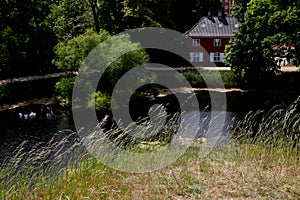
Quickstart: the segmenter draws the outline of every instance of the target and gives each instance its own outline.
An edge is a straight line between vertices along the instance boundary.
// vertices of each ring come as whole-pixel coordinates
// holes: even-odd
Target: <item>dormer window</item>
[[[214,46],[217,47],[221,46],[221,39],[214,39]]]
[[[193,46],[200,46],[200,39],[193,39]]]

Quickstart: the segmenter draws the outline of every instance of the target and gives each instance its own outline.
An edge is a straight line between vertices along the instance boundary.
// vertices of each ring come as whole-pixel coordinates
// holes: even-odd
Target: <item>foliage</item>
[[[56,83],[55,88],[56,97],[60,102],[61,105],[66,106],[70,106],[71,104],[71,99],[75,77],[64,77],[66,78],[62,78]]]
[[[88,107],[91,108],[95,108],[97,110],[102,111],[106,111],[111,110],[111,99],[110,95],[104,94],[106,93],[101,93],[101,91],[98,91],[92,94],[88,103]]]
[[[158,4],[158,2],[156,1],[151,1],[143,0],[139,1],[131,0],[124,0],[123,5],[124,3],[124,15],[127,26],[131,28],[152,26],[162,26],[156,21],[155,20],[155,16],[153,11]]]
[[[60,41],[66,41],[84,33],[87,28],[91,28],[93,21],[91,13],[87,5],[83,1],[73,0],[63,0],[51,6],[51,11],[48,16],[49,25],[53,30]]]
[[[2,102],[10,98],[11,98],[11,96],[10,92],[6,86],[7,85],[0,85],[0,102]]]
[[[83,34],[73,38],[65,43],[66,42],[61,42],[56,45],[54,49],[54,52],[56,56],[54,60],[52,61],[54,65],[56,65],[58,69],[60,69],[66,71],[73,72],[78,71],[78,70],[81,66],[82,63],[91,50],[93,49],[99,44],[109,37],[109,36],[108,32],[104,31],[102,31],[98,34],[93,31],[89,29]]]
[[[244,80],[255,82],[263,79],[265,74],[276,72],[279,67],[274,58],[275,57],[273,47],[287,46],[289,54],[287,56],[289,59],[292,55],[296,58],[293,62],[297,64],[300,56],[299,27],[295,25],[300,23],[299,18],[300,11],[299,7],[300,1],[288,1],[288,2],[280,0],[275,1],[267,0],[259,1],[261,0],[253,0],[247,4],[247,9],[244,16],[244,21],[240,25],[234,39],[230,41],[230,45],[226,47],[226,51],[225,62],[232,67],[238,75],[242,78],[242,72],[245,72]],[[291,47],[296,48],[293,51]]]
[[[129,70],[134,67],[144,64],[148,61],[148,56],[144,50],[135,50],[141,48],[139,43],[134,43],[130,41],[129,35],[122,35],[116,36],[108,42],[101,43],[110,36],[106,31],[102,31],[98,34],[91,30],[88,30],[87,32],[66,42],[68,43],[60,42],[55,49],[56,57],[52,62],[60,69],[69,72],[77,72],[79,68],[85,66],[86,71],[92,70],[99,71],[105,66],[105,63],[111,63],[102,75],[98,89],[103,93],[91,94],[91,80],[82,82],[82,90],[83,94],[92,98],[95,98],[105,103],[104,99],[109,95],[114,86],[122,75]],[[62,83],[58,83],[58,87],[57,92],[64,104],[70,105],[71,101],[71,94],[69,90],[71,86],[62,87],[61,84],[70,84],[73,79],[67,82],[64,78]],[[95,49],[94,53],[98,53],[94,56],[89,56],[89,62],[93,62],[93,65],[88,66],[82,65],[84,60],[93,49]],[[86,102],[78,102],[80,105],[91,106],[91,99]],[[107,104],[99,106],[100,102],[96,102],[97,108],[107,108]],[[115,55],[123,55],[116,59]],[[121,52],[129,52],[125,54]],[[106,97],[103,97],[104,93]]]
[[[182,73],[184,77],[188,80],[192,87],[199,88],[206,88],[207,86],[201,74],[204,74],[211,83],[217,83],[221,80],[218,80],[218,76],[216,76],[216,73],[211,71],[205,71],[200,73],[196,73],[192,71],[186,71]],[[231,88],[236,87],[238,86],[237,79],[236,75],[231,71],[222,71],[218,72],[221,74],[222,79],[225,88]]]
[[[242,23],[244,22],[244,15],[247,9],[247,4],[251,1],[249,0],[235,0],[234,3],[234,5],[232,7],[232,16],[236,17],[239,22]]]
[[[171,0],[171,5],[170,20],[172,20],[173,21],[175,25],[175,29],[181,32],[185,32],[188,30],[197,22],[204,16],[208,16],[207,15],[210,10],[212,15],[217,15],[218,10],[223,9],[220,0],[188,0],[190,1],[182,0]]]
[[[0,76],[5,78],[10,77],[38,73],[41,69],[50,71],[49,65],[51,56],[53,55],[52,50],[53,47],[56,42],[56,39],[51,30],[47,25],[46,18],[50,10],[50,6],[54,1],[36,1],[38,0],[31,1],[27,0],[11,1],[6,1],[2,0],[0,7],[0,59]]]
[[[0,78],[5,78],[37,74],[50,73],[58,70],[51,63],[54,57],[53,48],[58,42],[67,41],[84,33],[86,29],[92,29],[98,33],[105,30],[112,34],[116,34],[128,29],[139,27],[152,26],[156,26],[169,28],[184,32],[186,31],[210,10],[215,14],[217,10],[222,8],[219,0],[192,0],[187,2],[184,0],[156,0],[148,1],[144,0],[140,1],[128,0],[112,0],[108,1],[104,0],[65,0],[57,1],[51,0],[47,1],[41,0],[27,0],[9,1],[1,0],[0,5]]]

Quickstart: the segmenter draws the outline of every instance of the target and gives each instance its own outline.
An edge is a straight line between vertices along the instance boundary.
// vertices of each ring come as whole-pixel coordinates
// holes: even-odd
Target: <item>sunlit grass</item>
[[[300,120],[298,107],[299,99],[287,108],[275,108],[268,112],[249,113],[243,120],[233,123],[229,128],[232,136],[230,144],[214,147],[205,157],[201,144],[206,140],[198,140],[196,145],[192,145],[180,158],[170,165],[156,171],[144,173],[126,173],[110,168],[88,154],[80,145],[75,134],[61,140],[53,140],[47,147],[34,149],[29,153],[23,153],[21,146],[14,157],[1,164],[0,175],[1,179],[0,190],[0,199],[7,199],[214,199],[218,198],[229,199],[300,199],[300,169],[299,146]],[[159,142],[151,141],[135,141],[135,151],[155,151],[164,140]],[[62,147],[67,147],[66,149],[59,151]],[[65,146],[61,144],[73,144]]]

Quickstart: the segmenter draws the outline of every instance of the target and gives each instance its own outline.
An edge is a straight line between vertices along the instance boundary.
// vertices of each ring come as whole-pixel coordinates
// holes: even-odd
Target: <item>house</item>
[[[203,17],[189,30],[185,34],[191,38],[188,45],[189,47],[189,52],[190,62],[194,64],[195,66],[210,62],[211,63],[215,63],[218,65],[223,65],[224,55],[225,46],[229,44],[230,39],[233,38],[234,34],[238,27],[239,23],[235,17],[229,16],[224,15],[222,11],[218,11],[218,16],[211,16],[209,11],[208,16]]]

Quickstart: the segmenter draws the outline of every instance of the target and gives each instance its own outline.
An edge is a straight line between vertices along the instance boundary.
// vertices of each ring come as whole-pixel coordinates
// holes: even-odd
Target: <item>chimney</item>
[[[211,11],[208,11],[208,19],[212,19]]]
[[[218,18],[220,21],[223,17],[223,11],[222,10],[218,10]]]

